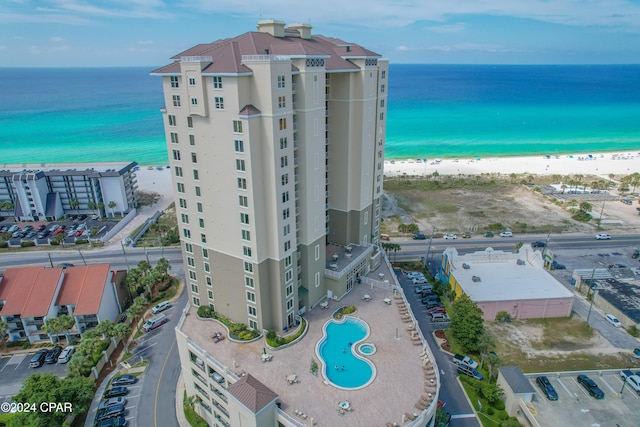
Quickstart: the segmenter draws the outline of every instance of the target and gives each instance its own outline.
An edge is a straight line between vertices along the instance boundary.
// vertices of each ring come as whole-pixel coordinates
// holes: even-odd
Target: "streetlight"
[[[125,249],[124,244],[121,240],[121,245],[125,261],[125,262],[127,266],[127,270],[131,270],[130,269],[129,263],[127,258]]]
[[[601,210],[599,219],[598,220],[598,228],[600,231],[601,227],[601,224],[603,212],[604,211],[605,201],[603,201]]]
[[[590,314],[592,309],[593,303],[593,299],[596,295],[592,295],[590,299],[590,292],[593,288],[593,281],[595,273],[595,268],[593,268],[591,278],[589,281],[589,288],[587,294],[587,299],[589,299],[590,303],[588,314],[586,321],[587,325],[590,326],[589,323]]]
[[[86,260],[85,259],[81,252],[81,251],[79,248],[77,249],[82,260],[85,266],[87,266]]]

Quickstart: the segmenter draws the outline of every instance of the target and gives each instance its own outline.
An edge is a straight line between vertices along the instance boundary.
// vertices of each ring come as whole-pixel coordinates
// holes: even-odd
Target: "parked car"
[[[578,383],[582,385],[587,391],[590,395],[596,399],[604,399],[604,393],[592,379],[585,375],[579,375],[577,378]]]
[[[118,397],[114,397],[103,400],[99,405],[99,409],[101,409],[113,406],[120,405],[126,405],[127,401],[125,397],[120,396]]]
[[[154,306],[151,310],[152,313],[155,314],[159,313],[171,307],[171,303],[168,301],[163,301]]]
[[[634,259],[638,259],[640,256],[640,250],[637,249],[633,252],[632,257]]]
[[[426,308],[429,309],[435,308],[438,307],[444,307],[444,305],[442,302],[430,300],[429,302],[429,300],[425,303],[423,299],[423,304],[425,304]]]
[[[415,289],[415,293],[417,293],[418,294],[428,290],[431,291],[432,289],[433,288],[429,285],[423,285],[421,286],[417,286]]]
[[[471,238],[471,234],[469,233],[463,233],[462,236],[463,239],[466,239]]]
[[[113,387],[111,388],[106,390],[103,395],[104,398],[108,398],[127,395],[129,391],[127,387]]]
[[[117,406],[106,407],[108,408],[99,409],[96,416],[96,420],[97,422],[105,420],[111,418],[120,417],[125,415],[125,407],[122,405],[115,405]]]
[[[42,366],[45,362],[45,361],[48,351],[47,349],[41,349],[36,352],[32,357],[30,361],[30,368],[38,368]]]
[[[473,360],[468,356],[457,354],[455,354],[452,360],[456,365],[469,367],[474,369],[478,367],[478,362]]]
[[[431,309],[428,310],[429,315],[430,314],[441,313],[446,313],[446,309],[443,305],[442,307],[435,307]]]
[[[623,268],[627,268],[627,266],[623,264],[618,263],[616,264],[612,264],[608,265],[608,269]]]
[[[632,375],[626,378],[626,380],[627,384],[638,394],[640,395],[640,376],[636,375]]]
[[[74,265],[74,264],[64,262],[66,263],[60,263],[55,266],[58,268],[62,268],[73,267]]]
[[[65,231],[65,229],[61,228],[56,229],[53,233],[53,236],[56,236],[64,233]]]
[[[532,248],[542,248],[546,247],[546,242],[542,241],[535,241],[531,243]]]
[[[406,277],[410,279],[419,278],[423,278],[425,277],[423,273],[421,272],[411,271],[413,272],[408,272],[406,273]]]
[[[500,237],[513,237],[513,235],[511,231],[504,231],[500,233]]]
[[[632,200],[628,199],[623,199],[621,200],[624,204],[631,205],[632,205]]]
[[[614,315],[610,314],[606,314],[605,316],[606,320],[614,326],[617,327],[621,327],[622,325],[620,321]]]
[[[420,285],[428,283],[428,282],[424,276],[422,277],[412,279],[412,283],[415,285]]]
[[[476,379],[481,380],[483,379],[483,375],[475,369],[468,366],[463,365],[459,365],[457,369],[458,373],[466,375]]]
[[[611,239],[611,235],[606,233],[598,233],[600,234],[596,234],[595,237],[596,240],[607,240]]]
[[[418,234],[414,234],[412,238],[415,240],[424,240],[426,239],[426,235],[422,233],[416,233]]]
[[[135,376],[131,375],[122,375],[113,379],[111,383],[112,386],[119,386],[135,384],[138,380],[139,379]]]
[[[170,319],[163,315],[159,315],[151,318],[145,322],[142,328],[144,332],[149,332],[155,329],[168,322],[169,320]]]
[[[58,358],[58,363],[62,364],[66,363],[70,360],[72,356],[75,351],[75,347],[73,346],[67,346],[67,347],[63,349]]]
[[[438,322],[447,322],[450,320],[448,315],[445,313],[432,313],[434,314],[430,314],[431,318],[431,321],[435,323]]]
[[[624,382],[627,378],[634,375],[634,373],[630,370],[621,370],[620,373],[620,375]]]
[[[33,231],[34,227],[32,225],[28,225],[24,227],[23,231],[28,232]]]
[[[494,237],[494,234],[491,232],[486,232],[484,235],[484,237],[486,237],[490,238]]]
[[[95,427],[126,427],[127,425],[127,421],[124,417],[120,416],[121,417],[109,418],[96,423]]]
[[[57,362],[59,356],[62,351],[63,350],[61,346],[54,346],[53,348],[49,350],[47,354],[45,359],[45,363],[49,364],[53,364]]]
[[[540,376],[536,378],[536,382],[543,392],[549,401],[554,401],[558,400],[558,395],[556,391],[546,376]]]
[[[557,262],[558,261],[553,261],[551,267],[555,270],[562,270],[566,269],[566,266]]]
[[[44,224],[42,224],[37,227],[36,231],[40,232],[44,230],[46,227],[46,225]]]
[[[446,234],[442,237],[447,240],[452,239],[454,240],[457,239],[457,235],[455,234],[453,234],[449,233],[451,234]]]

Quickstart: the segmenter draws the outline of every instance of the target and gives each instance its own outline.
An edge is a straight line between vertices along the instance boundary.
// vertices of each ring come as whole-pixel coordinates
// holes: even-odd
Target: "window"
[[[215,97],[214,100],[215,105],[215,109],[220,110],[224,110],[224,101],[223,97]]]
[[[185,199],[179,198],[179,206],[182,208],[187,208],[187,201]]]
[[[189,223],[188,216],[188,215],[183,213],[182,215],[181,213],[181,219],[183,223],[187,224]]]
[[[286,108],[286,100],[285,96],[279,96],[278,99],[278,108]]]
[[[380,92],[383,93],[385,92],[385,85],[383,84],[381,85],[380,86]]]
[[[201,195],[201,190],[199,186],[196,186],[195,188],[195,192],[196,196],[200,197]]]
[[[244,196],[240,195],[239,198],[239,205],[242,207],[248,207],[248,200],[247,196]]]
[[[287,139],[286,137],[282,137],[281,139],[280,137],[280,149],[286,149],[287,147]]]
[[[190,115],[188,118],[187,116],[187,125],[189,128],[193,128],[193,119]]]
[[[285,273],[285,280],[286,282],[290,282],[292,280],[293,276],[292,270],[287,270]]]
[[[170,76],[171,89],[172,88],[179,88],[179,76]]]
[[[195,86],[196,84],[196,79],[192,77],[189,77],[188,82],[189,80],[189,85],[191,86]]]
[[[194,258],[190,257],[187,257],[187,262],[189,266],[194,267],[195,267],[195,262]]]
[[[183,177],[183,172],[181,167],[177,166],[175,168],[175,175],[178,177]]]
[[[251,302],[255,302],[255,293],[250,291],[247,291],[246,294],[247,301]]]
[[[382,112],[380,112],[379,117],[380,120],[384,120],[384,113]]]
[[[179,161],[181,160],[180,151],[178,150],[172,150],[173,158],[173,159]]]
[[[253,273],[253,264],[245,261],[244,264],[244,271],[246,272]]]
[[[190,230],[185,228],[184,230],[183,228],[183,234],[185,238],[191,238]]]
[[[203,264],[204,268],[204,271],[208,273],[210,272],[210,264],[208,262],[204,262]]]
[[[283,186],[288,184],[289,180],[288,178],[288,174],[283,174],[281,177],[281,182]]]
[[[286,123],[286,118],[280,118],[279,121],[279,129],[281,130],[285,130],[287,128]]]
[[[209,276],[205,277],[206,281],[206,285],[210,287],[212,287],[212,282],[211,277],[207,277]]]
[[[249,224],[249,215],[245,213],[240,213],[240,220],[242,224]]]
[[[282,202],[285,203],[289,201],[289,193],[290,192],[286,191],[282,193]]]
[[[213,294],[212,290],[209,290],[207,291],[208,297],[210,300],[214,300]]]
[[[190,270],[189,273],[189,275],[190,279],[194,280],[198,280],[196,278],[197,276],[195,272]]]
[[[278,76],[277,77],[277,87],[280,88],[285,88],[285,77],[284,75],[280,75]]]
[[[193,172],[193,176],[194,180],[199,180],[199,174],[198,170],[195,170],[194,168]]]
[[[246,190],[246,178],[237,178],[237,185],[239,189]]]
[[[197,307],[200,306],[200,302],[199,298],[198,298],[194,296],[192,299],[193,301],[193,305]]]
[[[176,118],[176,116],[174,115],[168,115],[168,125],[174,127],[177,125]]]
[[[243,230],[245,229],[241,230],[242,239],[246,241],[250,241],[251,239],[250,235],[250,231],[248,230]]]
[[[236,133],[242,133],[242,122],[238,120],[234,120],[233,123],[233,132]]]
[[[316,271],[314,279],[314,283],[315,287],[318,287],[320,284],[320,273]]]
[[[202,243],[206,243],[207,242],[206,235],[207,234],[201,234],[201,241]]]
[[[380,107],[383,108],[384,108],[384,99],[380,100]]]
[[[189,136],[189,142],[191,146],[195,146],[195,136],[191,134]]]
[[[205,223],[203,218],[199,218],[199,224],[200,228],[205,228]]]
[[[177,189],[179,193],[185,193],[185,188],[183,183],[177,183]]]
[[[222,89],[222,77],[220,76],[214,76],[213,79],[213,85],[214,89]]]
[[[320,256],[320,249],[319,245],[316,245],[315,248],[315,259],[316,261],[319,260]]]
[[[191,152],[191,155],[192,163],[197,163],[197,154],[193,152]]]
[[[202,204],[201,202],[197,202],[197,211],[200,213],[204,212],[203,211]]]
[[[239,171],[245,171],[245,160],[241,159],[236,159],[236,170]]]
[[[193,253],[193,248],[192,244],[188,243],[185,243],[185,251],[188,253]]]
[[[291,248],[291,242],[292,241],[288,240],[284,243],[284,251],[286,252],[290,250]]]
[[[248,314],[254,317],[256,317],[257,313],[256,308],[251,306],[248,306]]]
[[[293,291],[293,287],[292,285],[288,285],[286,288],[286,295],[287,297],[292,295]]]
[[[254,287],[254,279],[251,277],[245,276],[245,286],[253,289]]]
[[[293,299],[289,299],[286,304],[286,309],[289,310],[293,308]]]
[[[386,77],[386,70],[382,70],[381,73],[381,79],[385,79]]]
[[[198,104],[197,98],[193,97],[189,100],[191,101],[191,105],[193,106],[197,106]]]
[[[281,159],[281,167],[287,167],[288,165],[288,156],[282,156]]]
[[[173,106],[178,108],[181,107],[181,103],[180,96],[178,95],[172,95],[172,102]]]
[[[234,140],[234,144],[235,152],[242,153],[244,152],[244,147],[243,140]]]
[[[192,292],[197,294],[198,292],[198,286],[196,284],[192,283],[191,282],[191,286]]]
[[[289,234],[290,234],[290,224],[288,224],[283,227],[283,235],[286,236]]]
[[[244,246],[243,247],[243,252],[244,256],[249,257],[253,256],[252,255],[252,251],[250,247]]]
[[[208,254],[208,249],[204,248],[202,248],[202,250],[203,258],[208,259],[209,255]]]
[[[289,208],[287,208],[283,210],[283,220],[285,220],[289,218],[290,217],[290,213]]]
[[[292,258],[290,254],[289,256],[285,257],[284,262],[285,268],[287,268],[291,266],[292,264]]]

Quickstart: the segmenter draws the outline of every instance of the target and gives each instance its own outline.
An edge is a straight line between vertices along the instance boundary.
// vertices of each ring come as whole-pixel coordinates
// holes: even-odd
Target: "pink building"
[[[543,268],[544,263],[540,251],[532,249],[531,245],[524,245],[518,253],[496,251],[491,248],[460,256],[454,247],[444,250],[440,274],[441,280],[449,284],[456,295],[467,294],[484,313],[483,319],[493,321],[499,311],[506,311],[513,319],[567,317],[571,314],[574,297],[572,292],[567,289]]]

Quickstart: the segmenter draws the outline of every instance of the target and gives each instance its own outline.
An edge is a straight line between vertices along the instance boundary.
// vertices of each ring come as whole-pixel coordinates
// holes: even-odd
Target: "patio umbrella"
[[[266,355],[267,354],[266,349],[267,348],[263,347],[263,354]]]

